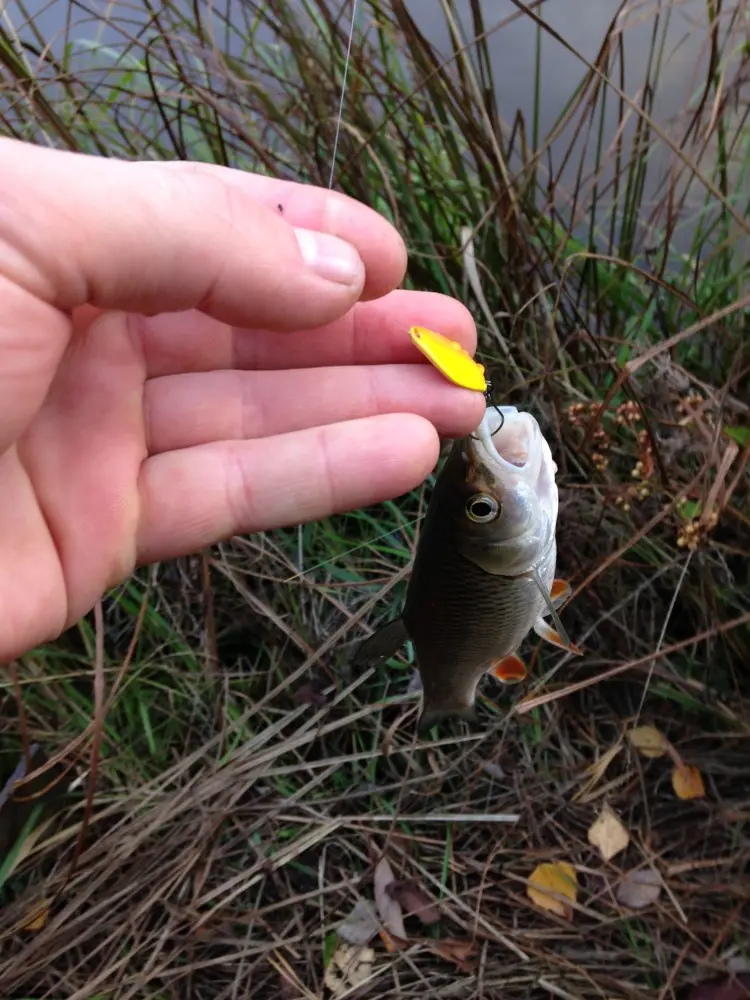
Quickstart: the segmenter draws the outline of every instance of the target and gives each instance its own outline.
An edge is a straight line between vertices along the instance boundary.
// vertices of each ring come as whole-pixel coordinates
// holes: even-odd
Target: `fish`
[[[421,733],[452,717],[477,722],[476,691],[481,678],[488,673],[505,684],[517,682],[526,676],[526,667],[516,651],[532,630],[543,639],[580,656],[581,650],[571,642],[557,614],[570,595],[570,584],[555,577],[557,557],[556,533],[558,510],[557,466],[536,418],[526,410],[490,404],[475,432],[454,442],[436,480],[422,527],[401,615],[367,638],[354,654],[354,666],[372,665],[390,657],[409,639],[413,646],[422,686],[422,705],[417,727]]]

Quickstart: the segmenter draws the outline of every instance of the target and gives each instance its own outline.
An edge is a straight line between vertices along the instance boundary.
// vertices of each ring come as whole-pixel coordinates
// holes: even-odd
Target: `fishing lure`
[[[409,330],[409,335],[414,345],[431,363],[440,372],[453,383],[464,388],[482,392],[490,403],[491,384],[485,375],[485,367],[478,362],[458,343],[441,334],[420,326],[411,326]]]

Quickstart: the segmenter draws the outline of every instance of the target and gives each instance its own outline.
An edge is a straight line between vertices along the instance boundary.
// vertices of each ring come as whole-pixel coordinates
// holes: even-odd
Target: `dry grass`
[[[0,706],[5,773],[14,770],[23,741],[37,742],[74,784],[45,810],[3,811],[0,996],[78,1000],[327,996],[323,973],[336,945],[336,928],[362,896],[372,898],[373,863],[384,850],[398,876],[416,878],[440,906],[438,926],[407,918],[410,946],[392,952],[376,937],[371,980],[349,996],[680,998],[692,984],[747,967],[749,931],[750,538],[747,247],[747,12],[743,3],[699,8],[693,28],[704,41],[691,105],[668,124],[651,117],[667,55],[665,18],[678,16],[681,4],[640,7],[629,15],[654,24],[647,78],[623,86],[629,35],[615,19],[594,62],[581,61],[581,85],[549,135],[498,101],[486,62],[488,39],[518,18],[544,17],[544,5],[522,6],[496,28],[477,13],[461,38],[451,3],[438,5],[456,33],[453,53],[435,53],[400,3],[363,3],[345,108],[336,184],[397,219],[411,245],[410,284],[457,294],[473,308],[497,392],[539,416],[560,467],[560,568],[576,587],[564,621],[586,656],[575,660],[532,643],[532,680],[520,693],[485,684],[482,726],[416,742],[408,656],[358,677],[348,671],[351,646],[399,606],[429,487],[380,507],[232,543],[190,559],[142,571],[105,600],[100,615],[13,665]],[[300,31],[299,5],[247,3],[227,10],[198,3],[192,23],[169,5],[152,6],[145,29],[120,19],[124,50],[65,56],[39,39],[23,48],[6,18],[0,51],[8,85],[0,99],[6,132],[108,155],[205,158],[325,184],[349,22],[308,1],[316,31]],[[635,722],[655,724],[705,780],[706,798],[681,802],[671,788],[669,759],[645,760],[623,738]],[[581,887],[571,921],[538,910],[525,893],[536,863],[560,858],[575,865]],[[604,863],[587,839],[587,829],[607,801],[631,832],[627,851]],[[652,865],[666,882],[659,901],[643,911],[627,911],[615,897],[625,872]],[[470,226],[487,311],[471,288],[464,227]],[[39,900],[53,900],[44,929],[21,930]],[[71,3],[67,40],[87,34],[85,8]],[[466,964],[445,959],[445,938],[473,943]],[[623,745],[592,787],[589,769],[622,739]],[[261,19],[274,25],[281,47],[264,48],[257,33]],[[564,41],[543,25],[540,64]],[[605,102],[615,123],[600,124]]]

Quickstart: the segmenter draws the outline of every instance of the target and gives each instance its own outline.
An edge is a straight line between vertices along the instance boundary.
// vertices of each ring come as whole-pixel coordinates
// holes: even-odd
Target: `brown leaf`
[[[38,932],[44,928],[49,917],[51,905],[50,900],[42,899],[31,911],[28,917],[21,926],[21,930],[33,932]]]
[[[314,680],[310,680],[301,684],[294,692],[293,697],[295,702],[299,704],[308,704],[320,707],[327,704],[328,700],[323,691],[322,685]]]
[[[385,928],[381,928],[379,931],[380,938],[387,952],[392,953],[406,948],[409,944],[408,940],[404,938],[400,938],[392,934]]]
[[[616,898],[619,903],[632,909],[641,909],[657,901],[662,891],[663,881],[660,874],[656,870],[649,869],[633,870],[628,872],[618,886],[616,892]]]
[[[598,849],[604,861],[608,861],[628,846],[629,842],[629,835],[625,826],[609,805],[605,805],[601,812],[588,831],[588,841]]]
[[[429,925],[439,922],[440,916],[438,909],[430,896],[416,878],[406,880],[397,880],[390,883],[386,888],[388,895],[399,903],[406,916],[413,915],[418,917],[424,925]]]
[[[395,937],[404,940],[408,939],[404,924],[401,907],[398,901],[390,896],[388,892],[388,886],[395,881],[395,876],[387,860],[383,856],[376,866],[374,873],[374,891],[376,907],[382,921],[388,931]]]
[[[473,970],[475,963],[468,960],[476,951],[473,941],[446,938],[445,939],[428,942],[430,949],[439,956],[454,964],[463,971],[469,972]]]
[[[735,976],[705,981],[695,985],[689,995],[688,1000],[750,1000],[750,974],[739,974]]]
[[[582,775],[586,780],[584,784],[573,797],[572,801],[577,801],[590,793],[596,785],[600,782],[609,766],[619,753],[623,744],[619,741],[611,747],[596,761],[587,768]]]
[[[686,800],[705,797],[705,788],[701,774],[697,767],[682,764],[675,767],[672,772],[672,786],[679,799]]]
[[[539,907],[557,914],[568,920],[572,919],[573,910],[569,903],[577,900],[577,878],[575,870],[569,863],[561,861],[539,864],[530,877],[527,892],[529,898]]]
[[[659,758],[669,753],[671,745],[664,735],[652,726],[646,725],[637,727],[629,731],[627,735],[630,742],[645,758]]]

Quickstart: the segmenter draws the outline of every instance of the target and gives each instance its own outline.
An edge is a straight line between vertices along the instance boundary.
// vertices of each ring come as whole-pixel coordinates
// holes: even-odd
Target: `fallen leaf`
[[[354,986],[360,985],[371,977],[375,953],[370,947],[360,948],[346,944],[341,944],[336,949],[325,971],[324,982],[335,996],[341,996]]]
[[[377,934],[380,927],[380,921],[371,903],[364,899],[359,899],[355,905],[352,911],[337,929],[338,936],[345,941],[354,945],[367,945]]]
[[[649,869],[632,870],[625,875],[618,887],[616,893],[616,898],[619,903],[633,909],[641,909],[657,901],[662,891],[663,881],[661,876],[656,870]]]
[[[30,915],[27,919],[21,926],[21,930],[33,932],[37,932],[43,929],[47,922],[49,916],[51,905],[49,900],[44,899],[40,901],[38,905],[34,907]]]
[[[659,730],[652,726],[645,725],[637,727],[629,731],[627,735],[631,743],[645,758],[660,758],[669,752],[671,745]]]
[[[689,995],[688,1000],[750,1000],[750,974],[740,974],[735,976],[705,981],[695,985]]]
[[[724,426],[723,430],[726,435],[742,447],[745,447],[750,439],[750,427],[743,427],[739,426],[735,427],[729,426]]]
[[[322,683],[314,680],[310,680],[303,683],[294,691],[293,696],[294,701],[299,704],[309,704],[318,707],[324,706],[328,703],[328,699],[324,693]]]
[[[573,797],[572,801],[576,801],[591,792],[603,777],[608,767],[619,753],[622,747],[622,743],[618,741],[615,745],[611,747],[596,761],[587,768],[581,776],[587,779],[584,784]]]
[[[413,669],[410,678],[407,688],[407,694],[421,693],[422,689],[422,682],[420,673],[417,669]]]
[[[403,920],[401,907],[398,901],[390,896],[388,892],[388,886],[396,880],[388,861],[383,856],[376,866],[374,873],[374,889],[375,901],[378,913],[385,927],[393,936],[402,940],[407,940],[407,935]]]
[[[440,914],[433,900],[420,883],[415,879],[393,881],[386,887],[386,891],[391,898],[397,901],[406,915],[412,915],[418,917],[424,925],[429,925],[439,922]]]
[[[588,841],[598,849],[604,861],[608,861],[628,846],[629,842],[629,835],[625,826],[609,805],[605,805],[601,812],[588,831]]]
[[[474,969],[474,963],[468,960],[476,951],[474,942],[465,940],[446,938],[441,940],[431,941],[427,944],[434,953],[457,966],[461,971],[470,972]]]
[[[541,908],[555,913],[569,920],[572,918],[572,908],[569,903],[577,900],[577,876],[572,866],[566,862],[552,862],[539,864],[530,877],[527,892],[530,899]]]
[[[387,952],[392,953],[405,949],[409,943],[406,938],[399,938],[391,934],[387,928],[380,928],[379,932],[379,936]]]
[[[679,799],[686,800],[705,797],[705,788],[701,774],[697,767],[682,764],[675,767],[672,772],[672,786]]]
[[[499,781],[507,780],[507,774],[500,764],[490,761],[486,761],[482,766],[483,771],[489,776]]]

